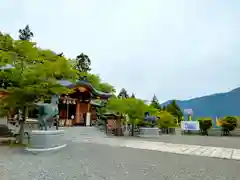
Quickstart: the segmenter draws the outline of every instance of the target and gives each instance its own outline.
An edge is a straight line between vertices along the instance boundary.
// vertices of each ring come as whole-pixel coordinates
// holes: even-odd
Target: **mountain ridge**
[[[233,116],[240,116],[240,87],[239,87],[226,92],[213,94],[200,97],[193,98],[188,100],[176,100],[177,105],[179,106],[182,111],[184,111],[184,109],[192,109],[193,111],[193,118],[202,117],[212,117],[212,118],[228,116],[230,115]],[[164,106],[171,102],[171,100],[170,100],[160,104]]]

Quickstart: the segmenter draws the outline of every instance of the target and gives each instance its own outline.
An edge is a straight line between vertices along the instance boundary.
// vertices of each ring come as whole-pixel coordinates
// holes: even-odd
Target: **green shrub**
[[[240,128],[240,116],[236,116],[237,120],[237,127],[235,128]]]
[[[237,118],[233,116],[226,116],[228,117],[224,117],[221,121],[221,126],[224,133],[224,134],[228,134],[229,132],[234,130],[237,126]]]
[[[170,113],[166,111],[161,111],[158,116],[160,118],[157,121],[157,126],[162,129],[165,128],[175,128],[177,126],[176,123],[176,118]]]
[[[213,122],[212,118],[211,118],[205,117],[207,118],[200,118],[198,119],[200,130],[203,135],[208,135],[208,130],[212,127],[213,123]]]
[[[147,122],[143,120],[136,120],[135,125],[137,127],[152,127],[152,123],[151,122]]]

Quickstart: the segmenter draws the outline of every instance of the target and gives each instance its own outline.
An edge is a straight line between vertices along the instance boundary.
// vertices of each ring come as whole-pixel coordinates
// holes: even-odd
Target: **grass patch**
[[[9,147],[12,148],[24,148],[29,146],[26,144],[12,143],[14,144],[9,144]]]
[[[29,147],[29,144],[27,143],[22,143],[24,144],[17,143],[19,142],[13,139],[11,140],[12,139],[7,140],[9,139],[2,139],[0,142],[0,146],[7,146],[11,148],[16,148],[25,147]]]

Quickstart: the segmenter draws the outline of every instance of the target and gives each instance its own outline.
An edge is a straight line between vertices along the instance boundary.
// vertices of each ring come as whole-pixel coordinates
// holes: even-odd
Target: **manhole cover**
[[[3,180],[10,180],[10,178],[8,170],[3,167],[0,167],[0,179]]]

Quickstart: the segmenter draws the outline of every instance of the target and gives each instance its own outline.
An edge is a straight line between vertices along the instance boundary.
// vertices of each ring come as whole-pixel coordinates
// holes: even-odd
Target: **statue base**
[[[140,127],[139,131],[140,129],[139,136],[142,137],[147,137],[145,138],[150,137],[159,137],[159,128],[154,128],[156,127],[151,128],[145,127]]]
[[[25,150],[32,152],[41,152],[58,150],[67,146],[68,145],[64,143],[64,130],[50,130],[46,131],[42,130],[32,130],[30,134],[30,146]]]

